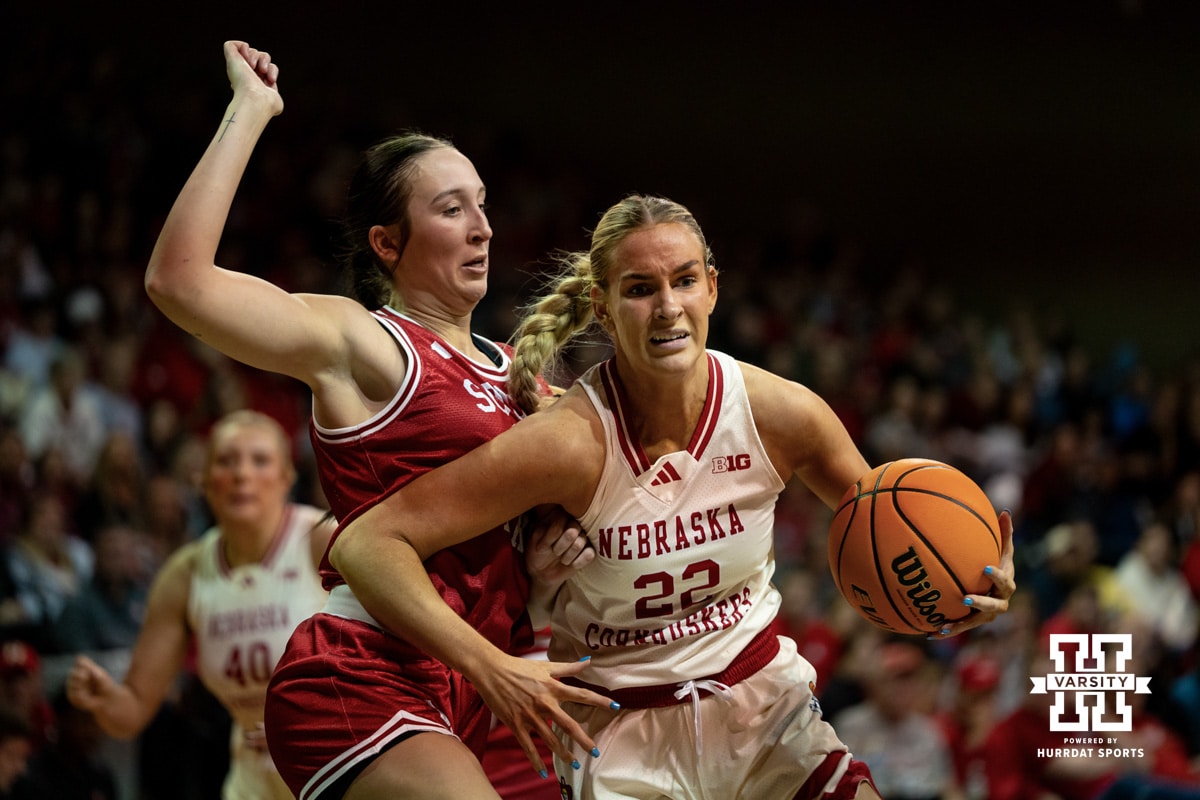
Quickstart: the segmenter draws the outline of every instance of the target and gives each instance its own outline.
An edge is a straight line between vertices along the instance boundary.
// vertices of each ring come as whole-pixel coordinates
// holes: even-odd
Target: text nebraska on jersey
[[[694,511],[689,514],[675,515],[673,519],[660,519],[649,522],[598,528],[596,536],[597,557],[627,560],[647,558],[664,555],[738,534],[745,530],[733,503],[727,506]]]

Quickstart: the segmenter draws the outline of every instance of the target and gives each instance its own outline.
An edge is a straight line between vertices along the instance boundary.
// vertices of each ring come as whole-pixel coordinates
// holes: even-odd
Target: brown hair
[[[402,310],[404,301],[395,290],[389,266],[382,263],[370,245],[368,235],[374,225],[399,223],[402,253],[410,232],[410,221],[407,207],[412,194],[412,184],[418,159],[432,150],[454,147],[448,140],[413,131],[409,131],[382,140],[366,150],[350,182],[346,214],[341,223],[342,249],[341,259],[351,295],[370,310],[387,304]]]

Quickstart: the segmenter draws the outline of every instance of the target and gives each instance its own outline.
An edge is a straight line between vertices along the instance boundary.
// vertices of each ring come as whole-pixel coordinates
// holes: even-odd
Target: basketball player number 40
[[[243,686],[249,683],[264,683],[270,679],[273,669],[268,644],[263,641],[249,642],[246,646],[236,645],[230,649],[224,670],[225,676]]]

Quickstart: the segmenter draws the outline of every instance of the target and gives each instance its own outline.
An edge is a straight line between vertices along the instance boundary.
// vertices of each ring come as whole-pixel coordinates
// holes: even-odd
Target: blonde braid
[[[588,327],[593,318],[590,293],[593,282],[590,259],[588,253],[571,253],[559,258],[562,269],[558,276],[550,280],[551,290],[530,303],[525,309],[513,337],[514,352],[508,379],[509,394],[526,413],[534,413],[541,402],[537,378],[548,364],[556,360],[569,341]]]

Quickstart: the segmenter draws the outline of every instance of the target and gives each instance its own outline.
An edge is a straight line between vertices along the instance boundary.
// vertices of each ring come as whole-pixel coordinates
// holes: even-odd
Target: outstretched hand
[[[269,98],[272,115],[277,115],[283,111],[283,101],[278,88],[279,67],[272,61],[269,53],[252,48],[245,42],[233,40],[224,43],[224,50],[227,74],[235,94],[242,92]]]
[[[598,755],[595,742],[579,724],[561,708],[564,701],[617,709],[617,704],[595,692],[561,683],[561,678],[578,674],[588,666],[588,661],[572,662],[551,662],[526,659],[505,655],[499,665],[471,678],[481,696],[498,719],[509,727],[536,771],[544,774],[544,764],[533,741],[532,734],[540,736],[560,759],[571,764],[573,757],[566,744],[555,735],[550,725],[556,724],[572,739],[594,755]]]
[[[973,611],[967,619],[950,625],[942,632],[931,638],[943,638],[960,634],[968,630],[991,622],[1008,610],[1009,600],[1016,590],[1014,560],[1013,527],[1011,512],[1005,510],[999,516],[999,521],[1002,544],[1000,564],[989,565],[984,572],[992,579],[993,587],[991,592],[985,595],[975,594],[967,595],[966,599]]]

